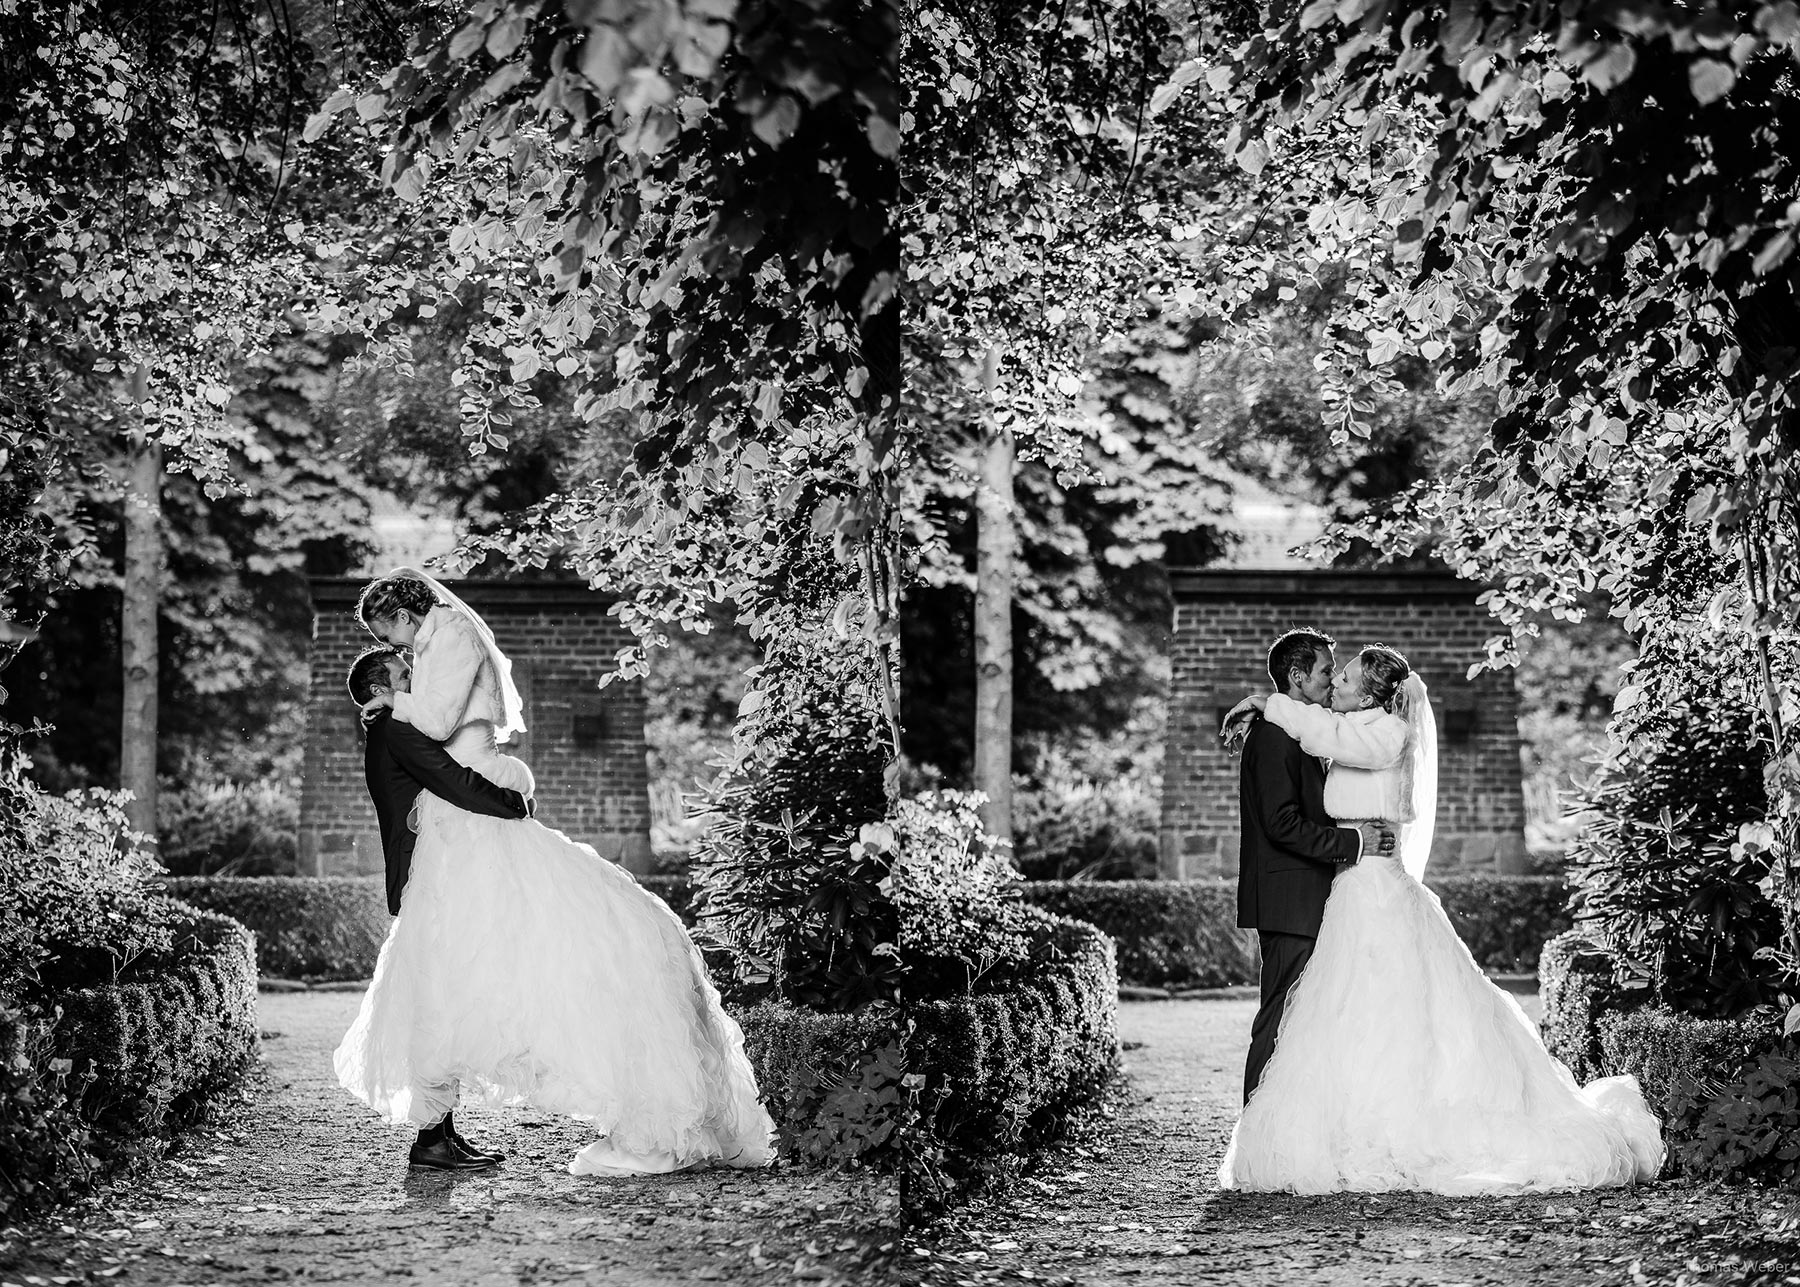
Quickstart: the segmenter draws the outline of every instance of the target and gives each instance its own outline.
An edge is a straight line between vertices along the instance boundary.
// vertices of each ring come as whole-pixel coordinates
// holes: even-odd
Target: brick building
[[[650,861],[648,769],[644,735],[645,697],[639,681],[617,681],[602,691],[596,681],[612,668],[616,652],[633,641],[624,626],[606,612],[610,601],[577,581],[446,581],[487,621],[509,659],[524,703],[525,731],[507,748],[531,764],[536,778],[540,819],[642,873]],[[314,578],[314,618],[299,840],[301,872],[322,875],[370,873],[383,869],[377,820],[365,788],[357,713],[345,690],[345,675],[354,657],[374,642],[352,617],[354,603],[367,578]]]
[[[1160,870],[1165,879],[1235,876],[1237,869],[1239,763],[1221,749],[1217,733],[1223,713],[1249,692],[1267,692],[1266,648],[1283,630],[1304,625],[1322,629],[1339,641],[1339,664],[1359,645],[1380,641],[1397,647],[1413,662],[1431,689],[1439,736],[1439,796],[1432,869],[1515,872],[1525,865],[1524,812],[1516,695],[1510,671],[1485,672],[1471,683],[1466,670],[1493,630],[1490,616],[1475,600],[1480,588],[1445,574],[1316,571],[1284,568],[1170,572],[1173,603],[1172,670],[1160,840]]]

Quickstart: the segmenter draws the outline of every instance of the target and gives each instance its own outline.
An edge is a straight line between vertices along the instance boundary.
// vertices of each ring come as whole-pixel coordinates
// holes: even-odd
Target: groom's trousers
[[[1316,941],[1313,937],[1270,931],[1257,931],[1261,955],[1260,978],[1260,1005],[1252,1024],[1251,1039],[1245,1070],[1244,1098],[1247,1103],[1259,1083],[1265,1066],[1274,1051],[1281,1018],[1291,989],[1301,976],[1311,956]]]

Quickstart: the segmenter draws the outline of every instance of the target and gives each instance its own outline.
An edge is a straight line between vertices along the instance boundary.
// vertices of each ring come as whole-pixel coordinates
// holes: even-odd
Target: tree
[[[627,409],[640,421],[632,462],[616,476],[551,496],[511,535],[470,549],[538,565],[562,548],[589,581],[626,595],[622,617],[652,647],[669,627],[702,628],[710,602],[732,600],[757,632],[782,540],[778,515],[805,494],[815,524],[862,573],[861,610],[844,615],[892,672],[899,570],[894,503],[903,463],[891,424],[897,381],[897,235],[891,223],[898,130],[893,54],[899,16],[891,3],[696,2],[673,20],[653,4],[476,4],[460,19],[441,9],[377,86],[340,89],[306,127],[318,139],[345,108],[392,130],[383,176],[443,239],[368,249],[314,315],[375,339],[378,352],[406,368],[405,321],[476,285],[484,317],[462,346],[463,422],[472,452],[507,449],[510,414],[534,403],[530,380],[547,366],[576,383],[575,409],[588,418]]]

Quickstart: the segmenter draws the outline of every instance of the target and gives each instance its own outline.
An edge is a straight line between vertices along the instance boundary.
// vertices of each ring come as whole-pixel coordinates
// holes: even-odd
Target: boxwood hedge
[[[1583,1082],[1607,1075],[1636,1076],[1650,1108],[1663,1122],[1671,1170],[1697,1178],[1766,1181],[1789,1184],[1800,1177],[1800,1088],[1795,1085],[1800,1049],[1782,1034],[1782,1017],[1773,1007],[1760,1007],[1729,1019],[1697,1017],[1654,1004],[1614,986],[1612,964],[1603,949],[1575,931],[1549,943],[1540,966],[1545,1045]]]
[[[133,963],[116,982],[55,992],[40,1006],[0,1000],[0,1218],[31,1211],[77,1195],[122,1161],[197,1117],[218,1093],[234,1084],[255,1059],[258,1048],[256,979],[251,937],[241,925],[215,914],[177,904],[173,951]]]

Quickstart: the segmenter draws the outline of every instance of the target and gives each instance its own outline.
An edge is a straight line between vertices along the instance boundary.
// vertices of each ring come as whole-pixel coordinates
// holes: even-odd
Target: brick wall
[[[1161,871],[1168,879],[1237,874],[1239,761],[1223,752],[1216,735],[1223,712],[1248,693],[1270,691],[1265,654],[1276,636],[1290,628],[1310,625],[1336,638],[1338,665],[1366,643],[1391,643],[1407,656],[1431,689],[1439,736],[1439,795],[1432,869],[1522,871],[1524,863],[1524,817],[1516,695],[1510,671],[1486,672],[1471,683],[1464,675],[1493,629],[1487,611],[1475,602],[1480,588],[1447,576],[1431,574],[1211,571],[1173,573],[1172,683],[1162,812]]]
[[[484,617],[509,659],[524,702],[525,731],[507,749],[530,763],[537,779],[538,818],[642,873],[650,859],[648,768],[644,737],[645,701],[641,681],[616,681],[602,692],[596,685],[619,649],[632,642],[629,632],[606,611],[611,601],[576,582],[450,581],[445,583]],[[379,872],[383,865],[376,817],[365,788],[357,711],[346,693],[345,676],[354,657],[375,642],[351,615],[363,578],[315,578],[312,583],[314,617],[300,829],[301,870],[322,875]]]

